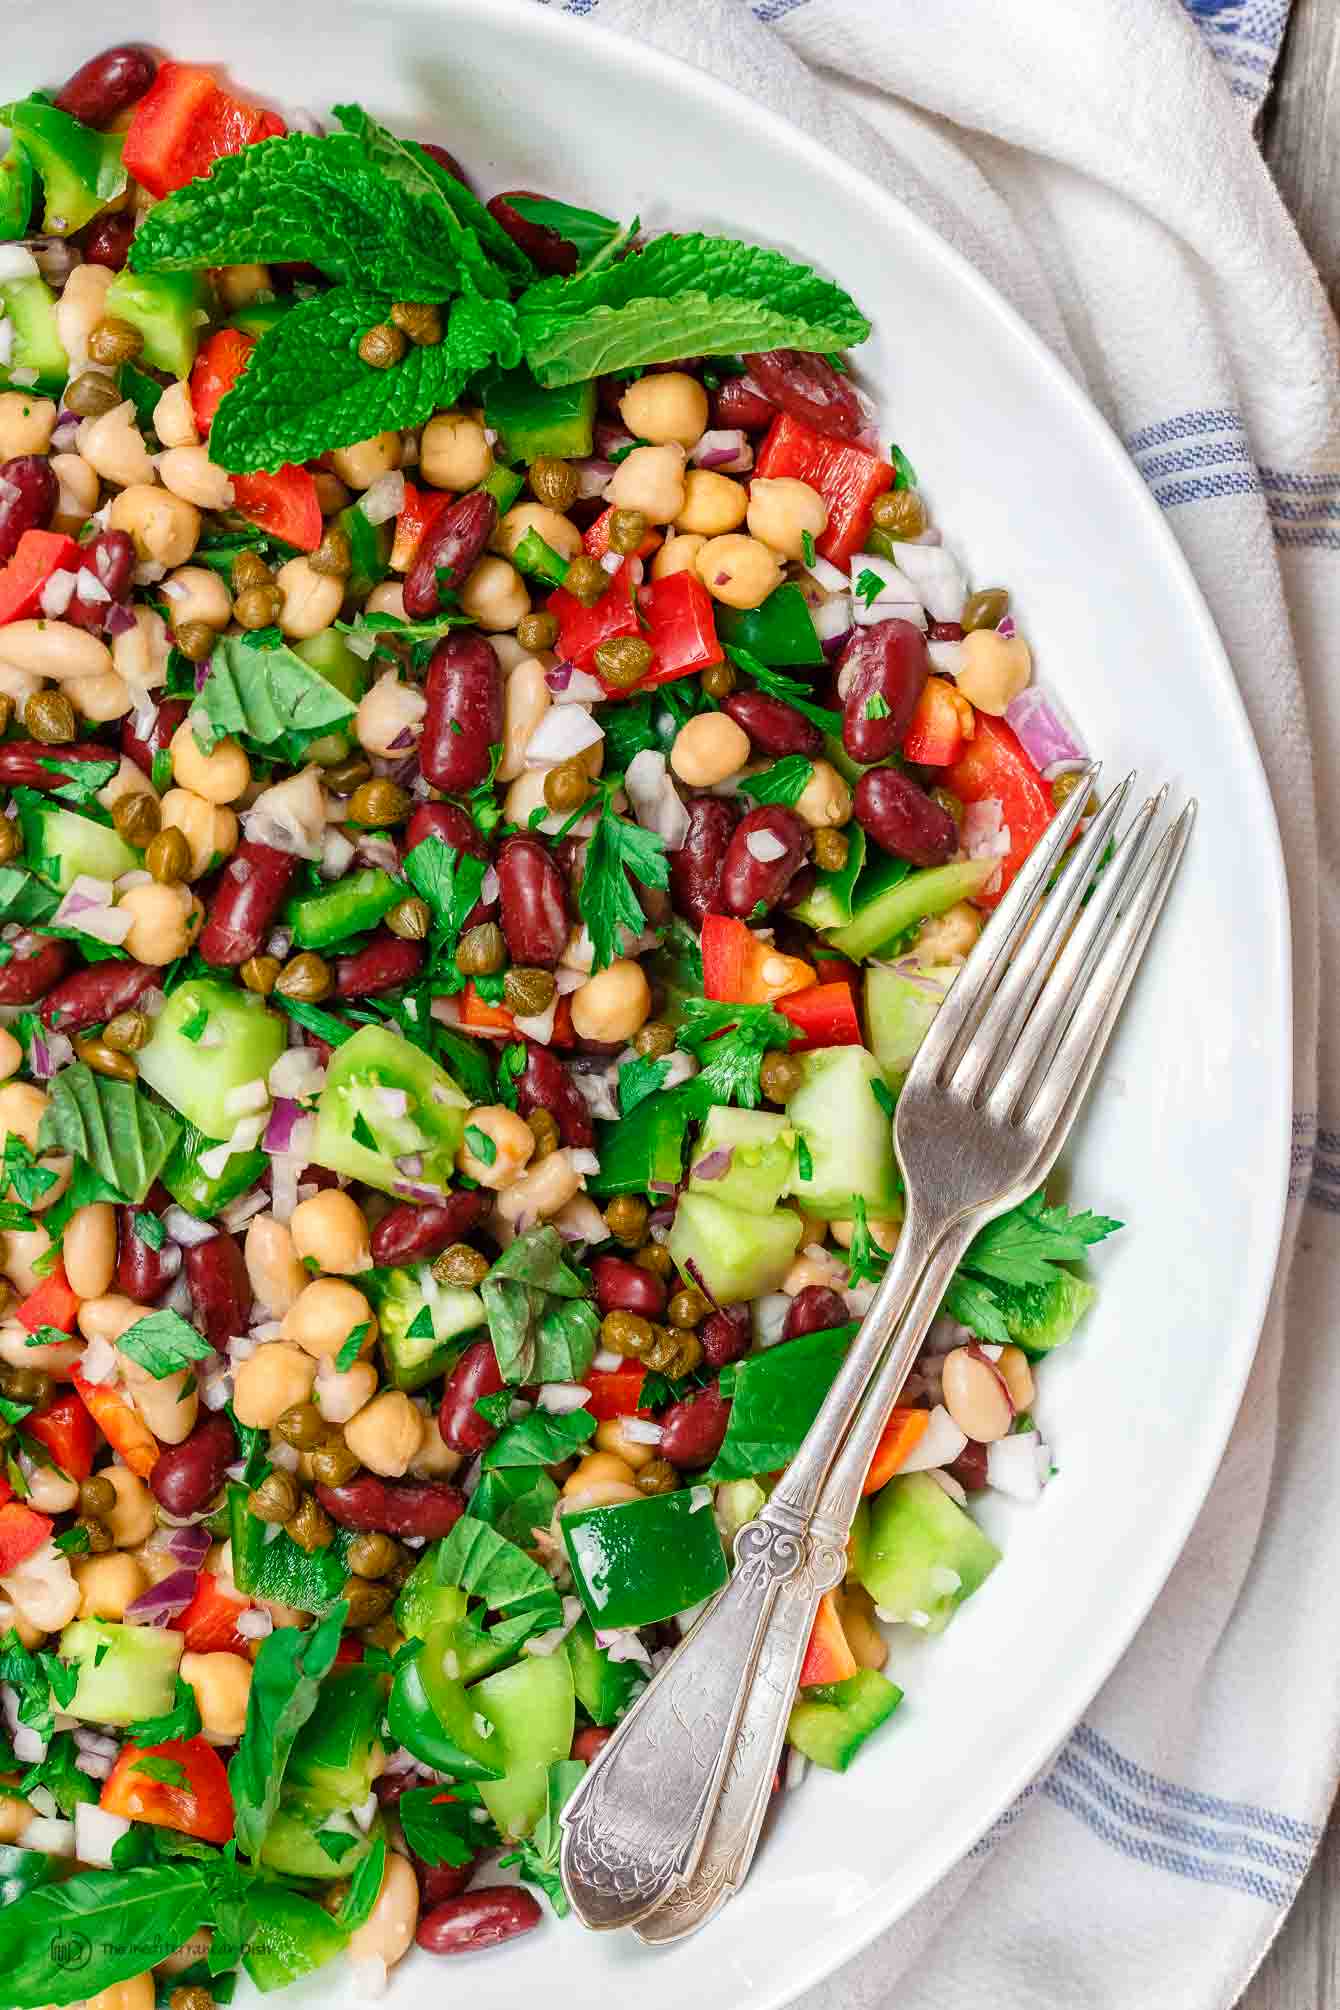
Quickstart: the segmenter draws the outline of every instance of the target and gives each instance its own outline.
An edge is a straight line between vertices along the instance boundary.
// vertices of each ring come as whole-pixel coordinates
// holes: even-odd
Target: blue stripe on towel
[[[1199,1883],[1237,1891],[1279,1909],[1291,1904],[1301,1879],[1282,1882],[1242,1865],[1207,1859],[1127,1830],[1094,1805],[1055,1773],[1044,1783],[1042,1791],[1049,1799],[1081,1821],[1099,1839],[1123,1855],[1150,1868],[1169,1872]]]
[[[1152,1773],[1126,1757],[1088,1722],[1081,1722],[1070,1741],[1087,1755],[1099,1762],[1126,1785],[1168,1805],[1200,1817],[1251,1828],[1311,1850],[1320,1839],[1321,1830],[1314,1825],[1255,1804],[1225,1800],[1185,1786]]]
[[[1152,1834],[1212,1857],[1243,1857],[1280,1875],[1302,1879],[1309,1865],[1311,1850],[1290,1850],[1239,1828],[1220,1830],[1178,1814],[1143,1805],[1112,1786],[1095,1765],[1077,1754],[1071,1743],[1062,1751],[1056,1766],[1074,1788],[1084,1790],[1109,1816],[1136,1831]]]

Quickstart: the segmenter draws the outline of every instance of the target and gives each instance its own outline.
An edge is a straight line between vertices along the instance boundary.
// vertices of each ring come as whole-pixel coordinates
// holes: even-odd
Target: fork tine
[[[1092,764],[1028,857],[979,938],[968,966],[959,974],[937,1014],[912,1066],[920,1081],[939,1073],[960,1034],[966,1039],[975,1013],[987,1003],[998,971],[1024,930],[1039,894],[1081,818],[1089,789],[1099,773],[1099,764]]]
[[[1197,805],[1193,799],[1160,841],[1142,875],[1123,914],[1085,986],[1076,1011],[1042,1077],[1024,1117],[1028,1124],[1063,1137],[1069,1128],[1058,1120],[1077,1109],[1104,1051],[1184,853],[1196,817]],[[1054,1148],[1048,1156],[1044,1174],[1057,1154]]]
[[[987,1084],[993,1060],[1009,1055],[1011,1045],[1038,994],[1092,877],[1097,863],[1130,792],[1134,776],[1129,776],[1109,795],[1068,860],[1055,888],[1046,894],[968,1044],[952,1066],[959,1088],[975,1097]]]

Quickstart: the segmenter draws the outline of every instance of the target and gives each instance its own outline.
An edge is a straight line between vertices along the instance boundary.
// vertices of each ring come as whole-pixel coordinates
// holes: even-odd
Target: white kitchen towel
[[[1326,676],[1340,630],[1340,343],[1321,288],[1260,158],[1251,131],[1286,21],[1287,0],[763,0],[566,0],[576,31],[635,34],[711,71],[815,134],[932,223],[996,283],[1084,383],[1127,445],[1180,540],[1225,639],[1270,778],[1288,861],[1295,949],[1296,1153],[1280,1278],[1249,1388],[1214,1491],[1154,1614],[1053,1765],[969,1857],[916,1909],[803,2002],[808,2010],[1229,2010],[1277,1930],[1319,1839],[1340,1770],[1340,1473],[1333,1420],[1340,1415],[1340,1084],[1333,1032],[1318,1025],[1318,996],[1335,996],[1340,677]]]

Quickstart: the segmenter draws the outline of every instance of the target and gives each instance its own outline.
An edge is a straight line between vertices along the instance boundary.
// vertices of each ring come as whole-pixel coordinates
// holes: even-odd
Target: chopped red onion
[[[0,284],[15,280],[36,277],[39,272],[39,266],[33,250],[23,244],[11,243],[0,246]]]
[[[705,432],[691,450],[690,461],[705,470],[736,473],[748,471],[753,466],[753,451],[742,428],[711,430]]]
[[[547,709],[526,744],[524,754],[527,768],[546,768],[577,757],[604,740],[603,729],[591,714],[579,705],[568,704]]]
[[[906,956],[896,960],[890,967],[910,986],[942,1000],[949,986],[931,975],[928,969],[914,956]]]
[[[691,1176],[701,1181],[713,1181],[725,1177],[729,1171],[733,1160],[733,1148],[717,1148],[709,1152],[691,1166]]]
[[[200,1220],[186,1210],[174,1204],[165,1211],[162,1217],[163,1224],[168,1235],[172,1240],[184,1247],[196,1246],[213,1238],[219,1232],[211,1222]]]
[[[1012,615],[1006,614],[997,625],[996,632],[1006,639],[1012,639],[1017,633],[1017,625]]]
[[[303,1113],[298,1102],[288,1097],[278,1097],[273,1104],[263,1142],[263,1150],[269,1154],[283,1154],[289,1152],[293,1127]]]
[[[243,1638],[259,1640],[265,1638],[273,1631],[274,1623],[271,1613],[263,1608],[257,1607],[250,1607],[238,1614],[233,1622],[235,1629]]]
[[[1055,763],[1065,761],[1082,762],[1083,750],[1071,724],[1057,701],[1041,686],[1033,685],[1018,694],[1006,708],[1005,719],[1017,735],[1026,752],[1040,770],[1046,770]]]
[[[56,619],[64,614],[74,594],[78,576],[73,570],[59,569],[49,575],[42,586],[39,598],[40,612],[49,619]]]
[[[1035,1430],[1012,1434],[990,1443],[987,1448],[987,1481],[989,1486],[1013,1498],[1031,1502],[1039,1497],[1050,1476],[1051,1452]]]
[[[397,1156],[395,1161],[397,1170],[411,1179],[418,1179],[422,1175],[424,1168],[424,1157],[420,1151]]]
[[[565,691],[573,673],[574,667],[570,662],[559,662],[545,672],[546,687],[553,693]]]
[[[118,1361],[114,1346],[104,1338],[97,1337],[87,1342],[80,1364],[80,1373],[84,1380],[98,1385],[113,1379],[117,1371]]]
[[[577,495],[578,500],[593,500],[603,497],[604,492],[615,471],[614,465],[611,461],[591,455],[572,464],[577,475],[579,484]]]
[[[104,623],[104,634],[113,639],[134,629],[137,625],[133,609],[126,604],[116,603],[110,607]]]
[[[623,561],[623,555],[616,551],[608,550],[599,558],[599,563],[603,571],[612,576],[618,572]]]
[[[783,842],[771,832],[766,830],[759,830],[748,833],[745,840],[746,848],[752,857],[761,863],[771,863],[785,856],[786,847]]]
[[[537,1406],[540,1410],[557,1415],[567,1414],[582,1408],[590,1401],[592,1392],[585,1384],[574,1382],[556,1382],[545,1384],[540,1388],[537,1399]]]
[[[953,1420],[943,1405],[937,1404],[931,1411],[925,1431],[899,1467],[900,1472],[921,1471],[953,1464],[967,1444],[967,1436]]]
[[[126,1608],[126,1617],[133,1623],[142,1623],[163,1627],[190,1604],[196,1593],[198,1569],[182,1567],[137,1596]]]
[[[211,1546],[210,1533],[202,1526],[186,1526],[172,1529],[164,1546],[177,1561],[187,1568],[197,1570],[202,1566]]]
[[[596,456],[607,457],[637,444],[635,437],[620,424],[598,418],[593,429],[593,440]],[[616,470],[611,466],[611,475]]]

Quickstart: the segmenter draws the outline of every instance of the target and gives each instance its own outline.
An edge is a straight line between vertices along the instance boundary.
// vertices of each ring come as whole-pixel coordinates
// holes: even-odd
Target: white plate
[[[922,1895],[975,1841],[1060,1743],[1127,1645],[1174,1563],[1211,1481],[1250,1365],[1278,1247],[1289,1147],[1289,932],[1281,856],[1263,774],[1220,642],[1170,533],[1119,444],[1051,356],[973,270],[869,181],[707,76],[519,0],[360,0],[356,8],[250,0],[120,0],[9,0],[5,94],[59,81],[110,37],[145,39],[184,59],[228,64],[238,87],[318,110],[354,98],[407,134],[436,139],[457,153],[483,193],[526,185],[662,226],[718,228],[821,263],[855,292],[877,330],[860,361],[890,430],[918,469],[937,522],[977,583],[1007,582],[1041,676],[1061,693],[1112,778],[1130,768],[1200,798],[1201,818],[1174,894],[1069,1158],[1074,1194],[1131,1225],[1096,1256],[1103,1298],[1077,1341],[1042,1369],[1037,1409],[1060,1470],[1039,1507],[980,1509],[1006,1560],[940,1639],[898,1649],[892,1668],[908,1691],[901,1709],[841,1780],[814,1774],[783,1811],[743,1896],[700,1938],[653,1955],[632,1939],[554,1926],[455,1972],[417,1956],[394,1978],[393,1999],[411,2010],[461,1986],[479,2010],[544,1999],[561,1961],[564,1990],[598,2003],[632,1987],[643,2010],[768,2010],[832,1970]],[[344,1991],[328,1968],[312,1980],[323,1999]]]

